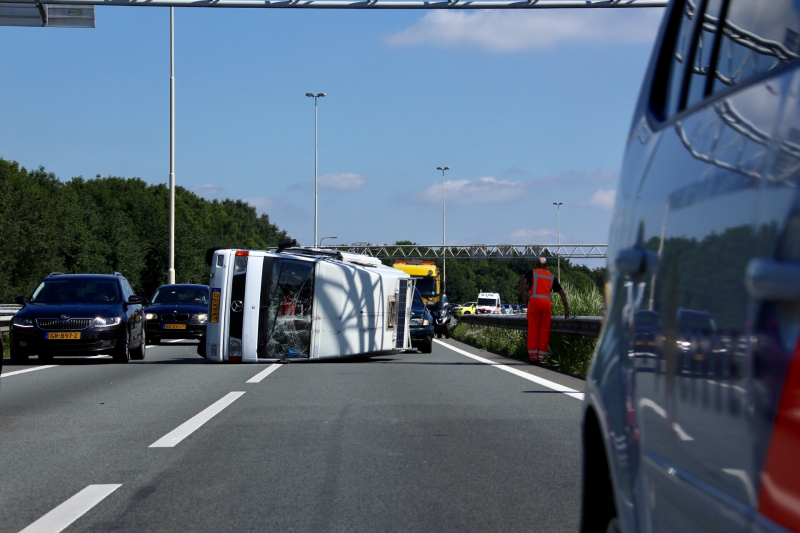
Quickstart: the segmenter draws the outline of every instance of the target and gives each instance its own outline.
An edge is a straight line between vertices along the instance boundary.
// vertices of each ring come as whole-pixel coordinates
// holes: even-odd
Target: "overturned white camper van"
[[[209,250],[207,258],[211,264],[211,300],[204,356],[211,361],[250,362],[289,360],[307,360],[396,353],[410,347],[409,320],[414,287],[411,278],[402,271],[382,265],[379,260],[366,256],[319,249],[284,247],[283,243],[277,250],[260,251],[229,249]]]

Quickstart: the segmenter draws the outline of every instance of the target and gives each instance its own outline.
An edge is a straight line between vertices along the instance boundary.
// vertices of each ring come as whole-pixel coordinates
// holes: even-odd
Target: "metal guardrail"
[[[9,331],[14,314],[22,308],[21,306],[17,305],[0,304],[0,333]]]
[[[590,316],[578,316],[567,319],[560,317],[552,317],[551,332],[571,334],[594,337],[598,337],[602,327],[602,317]],[[509,315],[483,314],[481,315],[463,315],[458,317],[458,321],[469,324],[520,330],[528,330],[527,315]]]

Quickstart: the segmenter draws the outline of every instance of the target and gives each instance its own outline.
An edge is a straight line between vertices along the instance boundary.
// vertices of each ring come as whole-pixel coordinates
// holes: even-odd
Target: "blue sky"
[[[314,102],[304,94],[313,90],[329,94],[319,102],[319,236],[338,235],[338,242],[392,242],[405,238],[420,243],[440,243],[442,178],[436,167],[447,164],[447,240],[451,243],[555,243],[556,235],[555,201],[561,201],[561,238],[564,243],[605,243],[620,164],[633,108],[663,10],[657,9],[498,11],[352,11],[176,8],[176,180],[206,198],[246,198],[304,244],[313,242]],[[0,28],[0,102],[0,156],[31,168],[42,165],[65,181],[78,175],[140,177],[151,184],[169,180],[169,9],[149,7],[97,7],[96,29]]]

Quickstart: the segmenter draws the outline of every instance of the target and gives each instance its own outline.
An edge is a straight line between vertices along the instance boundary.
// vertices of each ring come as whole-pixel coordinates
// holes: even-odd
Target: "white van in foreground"
[[[211,264],[210,292],[211,298],[204,356],[209,360],[219,362],[263,362],[285,360],[303,360],[386,354],[410,348],[409,321],[414,285],[408,274],[381,264],[379,260],[366,256],[327,250],[288,247],[289,243],[282,241],[277,250],[262,251],[230,249],[210,250],[206,257]]]
[[[476,309],[476,313],[481,314],[497,314],[501,313],[501,301],[499,293],[487,293],[481,292],[478,297]]]

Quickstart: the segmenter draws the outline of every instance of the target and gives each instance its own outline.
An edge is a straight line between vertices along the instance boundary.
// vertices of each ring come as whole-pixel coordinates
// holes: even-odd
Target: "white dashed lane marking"
[[[268,376],[283,365],[276,363],[271,365],[261,372],[257,374],[245,383],[259,383]]]
[[[66,528],[121,486],[121,484],[97,484],[88,486],[22,530],[20,533],[58,533]]]
[[[166,435],[149,446],[151,448],[167,448],[174,447],[235,401],[246,393],[243,391],[231,392]]]

